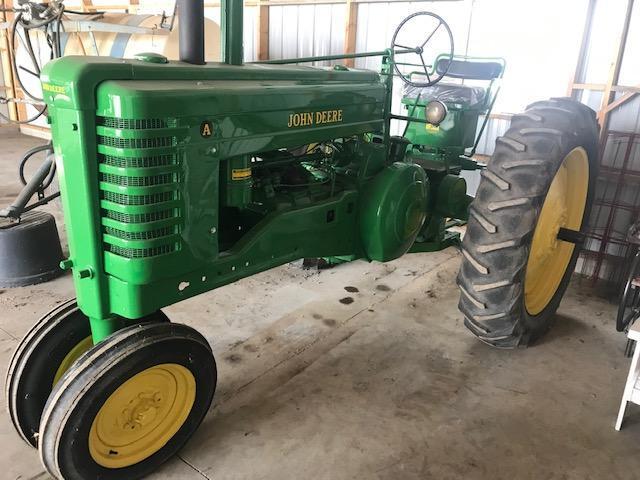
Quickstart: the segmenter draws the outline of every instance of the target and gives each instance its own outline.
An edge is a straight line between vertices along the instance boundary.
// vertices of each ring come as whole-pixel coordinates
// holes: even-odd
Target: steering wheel
[[[417,87],[426,87],[431,86],[437,83],[445,76],[449,69],[453,57],[454,47],[453,35],[449,26],[441,17],[431,12],[424,11],[412,14],[407,17],[399,24],[394,33],[392,40],[391,49],[395,51],[398,49],[413,50],[420,60],[421,65],[428,82],[415,82],[411,80],[411,76],[403,73],[398,69],[398,65],[394,60],[394,69],[403,82],[409,85]],[[403,40],[398,36],[409,21],[419,16],[426,17],[431,17],[435,21],[429,22],[435,24],[435,28],[430,29],[423,42],[414,47],[407,46],[398,42]],[[445,50],[444,58],[448,58],[445,69],[440,70],[435,65],[431,73],[423,57],[426,47],[439,30],[443,31],[447,34],[448,40],[449,48]]]

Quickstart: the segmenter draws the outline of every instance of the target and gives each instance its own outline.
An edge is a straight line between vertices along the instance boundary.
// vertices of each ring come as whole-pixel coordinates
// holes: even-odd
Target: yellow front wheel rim
[[[76,346],[71,349],[63,359],[58,368],[54,376],[52,387],[56,385],[62,376],[79,357],[93,346],[93,342],[91,334],[78,343]]]
[[[560,285],[571,260],[575,245],[556,239],[561,227],[573,230],[580,230],[586,206],[589,180],[589,166],[587,152],[581,147],[576,147],[566,155],[552,182],[546,197],[535,229],[525,275],[525,308],[530,315],[536,315],[543,311],[553,298]]]
[[[178,431],[186,420],[194,404],[196,391],[196,382],[192,373],[180,364],[161,364],[147,369],[130,378],[114,391],[101,407],[93,422],[89,435],[89,450],[92,457],[99,465],[108,468],[123,468],[137,463],[151,456],[163,447]]]

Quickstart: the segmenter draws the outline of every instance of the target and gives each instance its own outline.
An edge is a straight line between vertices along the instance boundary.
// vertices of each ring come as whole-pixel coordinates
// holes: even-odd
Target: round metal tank
[[[176,18],[173,28],[168,34],[134,34],[123,32],[93,32],[67,33],[63,39],[63,49],[64,55],[91,55],[110,56],[120,58],[132,58],[136,53],[153,52],[162,54],[171,60],[178,60],[179,17]],[[161,15],[137,15],[113,13],[105,14],[96,20],[97,22],[114,24],[114,28],[121,27],[130,27],[155,28],[159,30],[162,19]],[[215,22],[209,19],[205,19],[205,61],[218,61],[220,57],[220,28]],[[166,24],[170,20],[165,20]]]

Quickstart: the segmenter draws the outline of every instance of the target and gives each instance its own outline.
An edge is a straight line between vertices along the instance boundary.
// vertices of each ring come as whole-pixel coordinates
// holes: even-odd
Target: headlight
[[[440,101],[434,100],[426,104],[425,110],[425,117],[427,122],[433,125],[439,125],[444,119],[446,117],[447,111],[445,104]]]

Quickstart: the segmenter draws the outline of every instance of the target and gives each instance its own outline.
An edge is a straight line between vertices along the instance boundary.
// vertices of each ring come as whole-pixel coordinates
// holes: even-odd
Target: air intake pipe
[[[227,64],[234,65],[242,65],[243,61],[243,0],[221,0],[221,29],[222,61]]]

